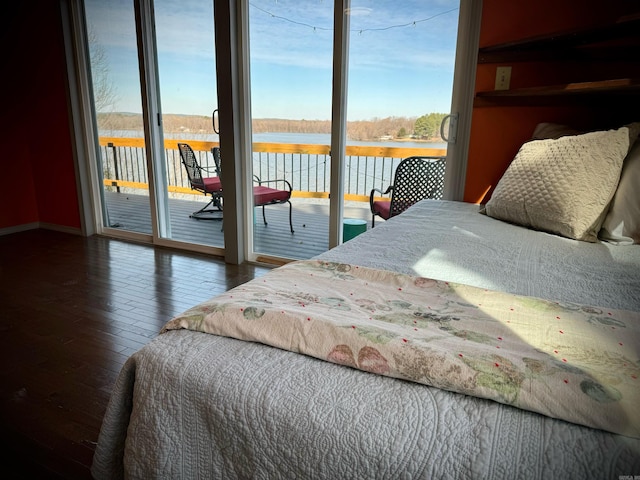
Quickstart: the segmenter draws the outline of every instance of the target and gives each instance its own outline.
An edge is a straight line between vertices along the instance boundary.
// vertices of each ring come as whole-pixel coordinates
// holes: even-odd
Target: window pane
[[[251,88],[253,137],[253,174],[263,180],[287,179],[293,189],[293,221],[294,235],[290,233],[288,204],[266,206],[266,226],[260,208],[255,209],[254,228],[254,252],[292,258],[308,258],[328,249],[328,202],[330,159],[328,154],[330,145],[333,38],[333,2],[310,0],[281,0],[277,1],[253,0],[249,3]],[[279,189],[287,189],[287,184],[275,182],[261,185]]]
[[[205,178],[217,176],[212,149],[220,145],[218,135],[213,131],[212,114],[217,104],[215,69],[213,1],[209,0],[155,0],[156,38],[161,102],[163,115],[162,127],[165,144],[165,156],[167,177],[165,193],[168,197],[171,239],[206,245],[223,247],[224,243],[220,220],[222,216],[222,199],[216,192],[204,194],[201,189],[193,190],[186,168],[182,163],[176,142],[186,143],[190,146]],[[204,221],[214,218],[219,221]]]
[[[85,6],[94,108],[98,127],[99,145],[98,171],[103,192],[103,226],[148,234],[152,233],[147,172],[142,121],[142,110],[136,41],[135,18],[132,0],[86,0]]]

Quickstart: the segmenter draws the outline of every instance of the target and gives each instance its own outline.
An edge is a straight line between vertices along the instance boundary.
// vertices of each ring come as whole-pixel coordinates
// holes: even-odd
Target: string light
[[[396,28],[416,27],[418,23],[421,23],[429,21],[435,18],[452,12],[458,10],[457,7],[446,11],[438,13],[429,17],[422,19],[403,24],[392,25],[387,27],[373,28],[362,29],[358,30],[361,34],[363,32],[376,31],[384,31]]]
[[[397,28],[416,27],[418,23],[423,23],[431,20],[437,17],[459,10],[459,8],[458,7],[445,11],[441,12],[426,18],[412,21],[407,23],[392,25],[384,27],[357,29],[351,31],[361,34],[367,32],[385,31]],[[250,6],[272,17],[273,18],[288,22],[293,24],[306,27],[316,31],[316,30],[327,31],[332,31],[334,28],[328,28],[294,20],[283,16],[277,15],[250,2]]]
[[[250,2],[250,6],[274,18],[288,22],[294,24],[310,28],[314,30],[332,31],[332,28],[327,28],[316,26],[306,23],[293,20],[286,17],[281,16],[273,14],[273,13],[261,8],[254,4]]]

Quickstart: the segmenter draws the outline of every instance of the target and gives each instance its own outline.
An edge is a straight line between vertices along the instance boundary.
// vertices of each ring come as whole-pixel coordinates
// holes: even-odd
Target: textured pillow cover
[[[619,184],[599,235],[600,239],[611,243],[623,245],[627,244],[640,243],[640,140],[638,140],[625,159]]]
[[[579,240],[595,242],[606,213],[606,209],[616,190],[623,162],[629,148],[629,128],[623,127],[617,130],[602,131],[545,140],[534,140],[524,144],[499,182],[490,200],[486,205],[486,214],[498,219]]]

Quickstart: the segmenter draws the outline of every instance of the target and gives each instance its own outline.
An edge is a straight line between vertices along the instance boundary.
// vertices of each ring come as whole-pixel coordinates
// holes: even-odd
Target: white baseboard
[[[0,236],[31,230],[40,228],[40,222],[33,222],[25,224],[13,226],[0,229]]]
[[[77,235],[82,235],[82,231],[80,228],[64,226],[45,222],[39,222],[39,228],[50,230]]]
[[[0,229],[0,236],[2,236],[40,228],[44,229],[51,230],[77,235],[82,235],[82,232],[80,228],[71,227],[53,224],[45,222],[34,222],[30,223],[19,225],[3,228]]]

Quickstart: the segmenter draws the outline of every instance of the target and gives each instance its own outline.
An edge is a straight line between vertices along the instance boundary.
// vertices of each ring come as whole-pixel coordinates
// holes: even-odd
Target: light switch
[[[510,86],[510,82],[511,72],[512,66],[502,66],[496,68],[495,90],[508,90]]]

